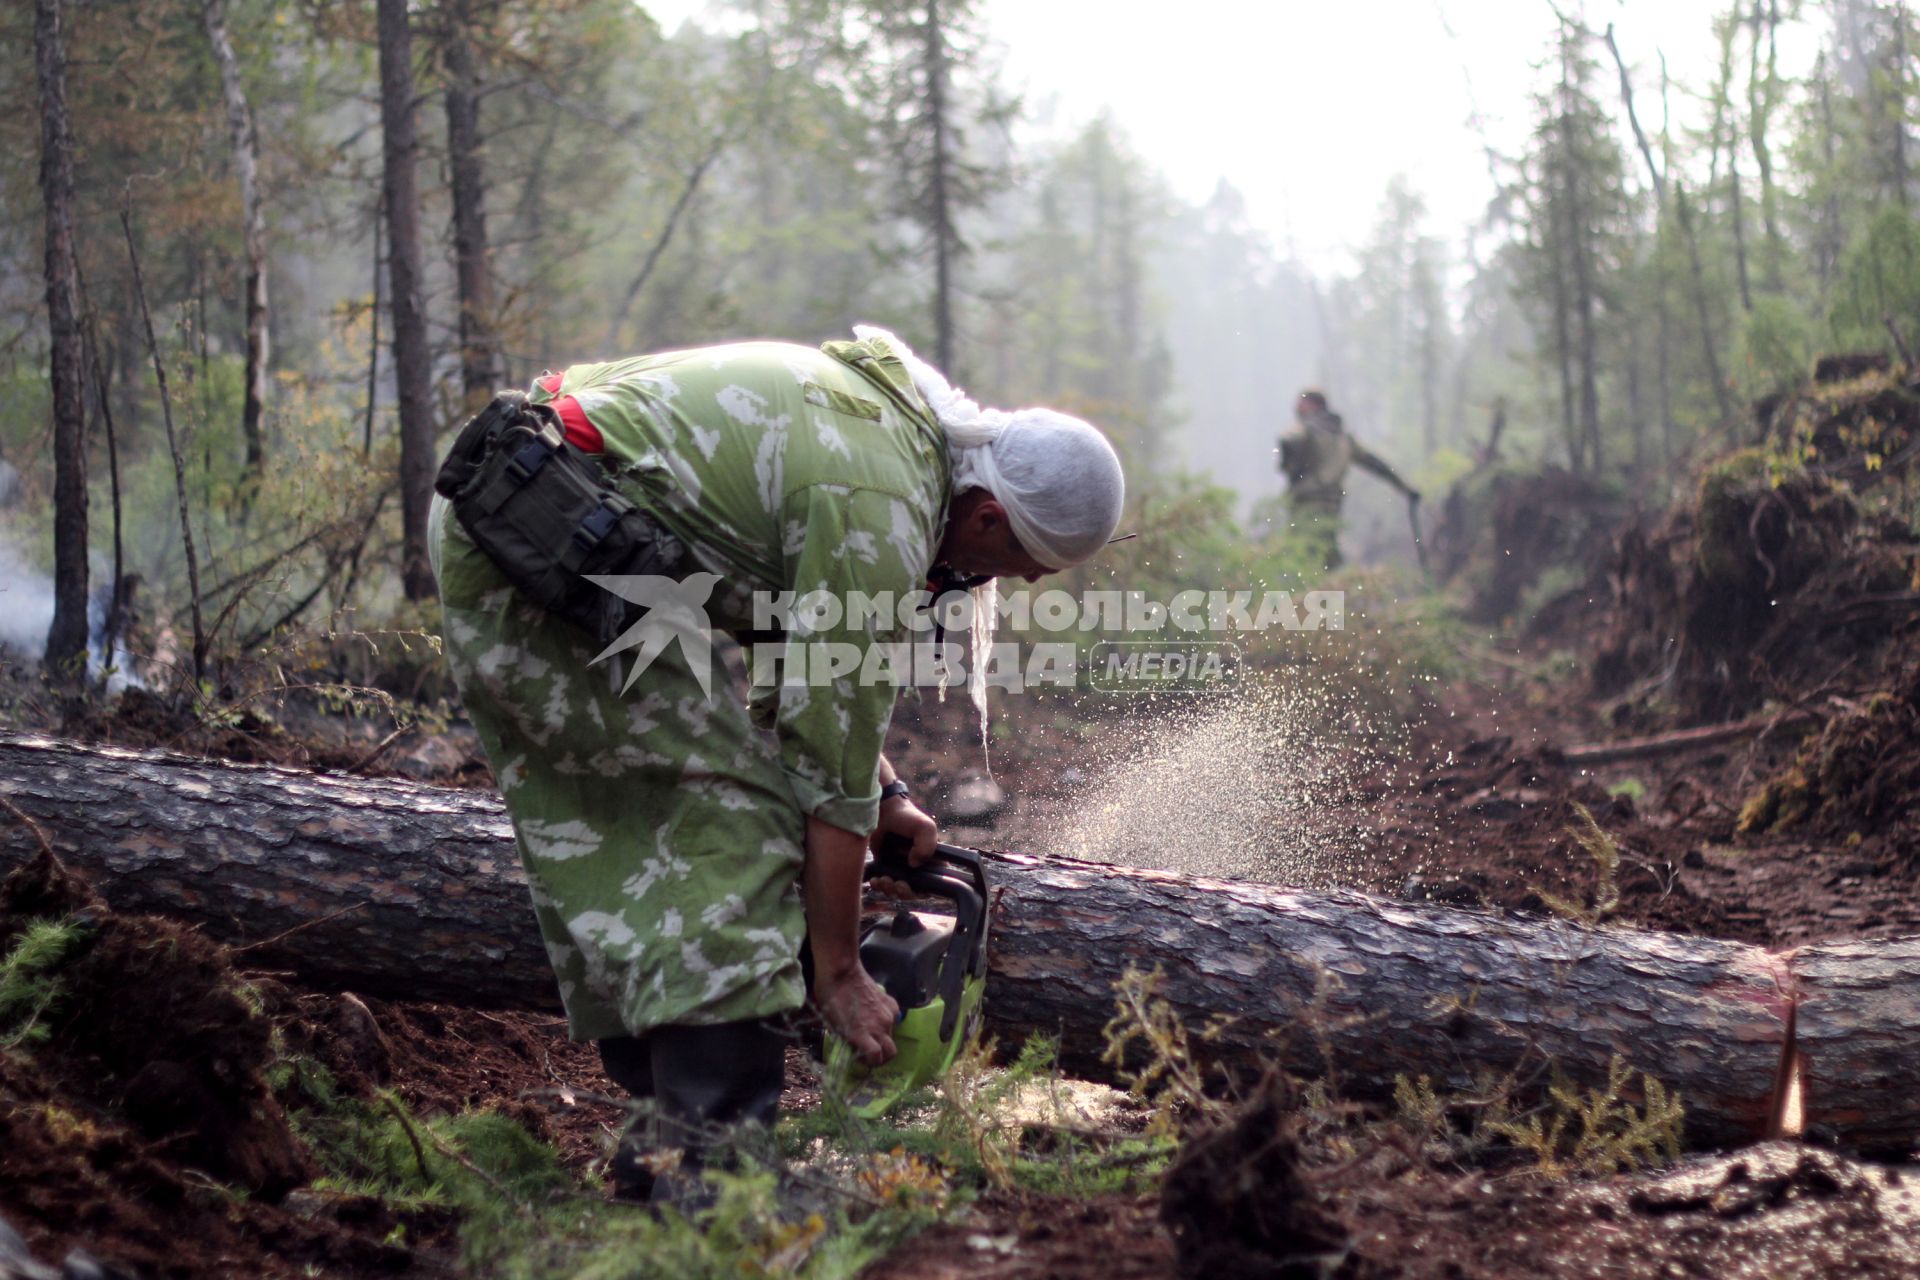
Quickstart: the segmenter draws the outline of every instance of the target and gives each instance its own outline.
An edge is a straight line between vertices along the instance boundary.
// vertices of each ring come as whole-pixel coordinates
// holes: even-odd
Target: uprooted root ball
[[[1222,1122],[1207,1125],[1188,1137],[1168,1174],[1162,1191],[1161,1218],[1175,1242],[1181,1273],[1188,1277],[1264,1276],[1284,1280],[1358,1279],[1371,1273],[1350,1250],[1348,1231],[1323,1210],[1301,1174],[1301,1152],[1293,1134],[1294,1119],[1284,1085],[1269,1079],[1240,1111]]]
[[[1742,807],[1738,826],[1742,834],[1784,829],[1803,823],[1866,834],[1882,829],[1913,807],[1920,792],[1920,694],[1920,668],[1909,674],[1904,690],[1877,694],[1856,708],[1830,719],[1818,734],[1807,740],[1790,764],[1756,791]]]
[[[92,1102],[122,1116],[167,1155],[270,1200],[311,1179],[314,1168],[265,1081],[274,1056],[271,1024],[222,947],[171,921],[108,913],[79,880],[46,857],[15,872],[0,888],[0,946],[8,946],[29,919],[67,918],[81,929],[54,976],[58,991],[42,1015],[45,1036],[37,1052],[73,1064],[64,1077],[89,1082]]]

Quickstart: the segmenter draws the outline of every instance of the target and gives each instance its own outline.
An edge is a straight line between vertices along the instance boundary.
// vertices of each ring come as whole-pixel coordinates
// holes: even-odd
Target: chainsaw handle
[[[958,875],[930,866],[915,867],[888,859],[880,859],[869,863],[863,873],[863,880],[869,880],[877,876],[896,880],[918,893],[944,898],[960,904],[978,903],[981,899],[973,885]]]
[[[941,841],[935,845],[934,863],[922,864],[922,869],[932,869],[932,864],[941,862],[953,864],[976,880],[980,880],[982,864],[979,851]],[[895,833],[889,833],[882,836],[875,866],[886,862],[892,869],[885,873],[905,880],[906,860],[912,848],[911,838]]]
[[[954,902],[956,929],[940,974],[940,990],[946,1006],[940,1029],[942,1042],[950,1038],[956,1030],[962,990],[968,974],[984,976],[986,969],[985,944],[988,927],[988,887],[984,863],[978,851],[942,842],[936,846],[935,859],[916,868],[905,861],[913,846],[908,838],[891,832],[882,838],[877,856],[863,871],[863,880],[878,874],[900,880],[918,893],[929,893]]]
[[[916,867],[905,861],[912,843],[904,836],[890,834],[882,838],[880,853],[863,869],[863,881],[879,876],[895,879],[905,884],[915,892],[946,898],[954,903],[957,914],[971,936],[982,934],[988,895],[984,869],[977,851],[943,843],[937,845],[935,859]]]

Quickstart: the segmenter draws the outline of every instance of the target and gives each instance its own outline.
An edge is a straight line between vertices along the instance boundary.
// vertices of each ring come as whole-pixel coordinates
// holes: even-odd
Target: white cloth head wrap
[[[886,330],[862,325],[853,330],[858,339],[881,338],[898,354],[946,435],[953,469],[953,493],[983,487],[1004,507],[1014,535],[1026,552],[1048,569],[1066,569],[1092,558],[1111,537],[1120,520],[1124,501],[1124,477],[1114,448],[1096,428],[1081,420],[1043,407],[1010,411],[983,409]]]

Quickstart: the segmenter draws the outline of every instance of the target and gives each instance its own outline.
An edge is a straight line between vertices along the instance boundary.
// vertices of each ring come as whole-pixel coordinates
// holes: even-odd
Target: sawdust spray
[[[1183,699],[1166,695],[1140,701],[1106,742],[1056,783],[1039,813],[1005,832],[1010,847],[1178,872],[1304,885],[1351,882],[1364,853],[1361,833],[1351,821],[1355,789],[1397,752],[1384,740],[1379,720],[1349,691],[1285,673],[1260,673],[1217,693]]]

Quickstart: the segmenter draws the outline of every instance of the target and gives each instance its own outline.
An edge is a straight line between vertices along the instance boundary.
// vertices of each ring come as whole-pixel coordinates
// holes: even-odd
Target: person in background
[[[1342,507],[1348,470],[1354,465],[1379,477],[1406,496],[1410,504],[1418,504],[1421,494],[1401,478],[1388,463],[1345,431],[1341,416],[1331,411],[1324,393],[1316,389],[1302,390],[1295,403],[1296,426],[1279,438],[1280,469],[1287,480],[1286,500],[1290,523],[1290,536],[1305,545],[1317,563],[1330,570],[1339,568],[1343,562],[1339,546]]]

